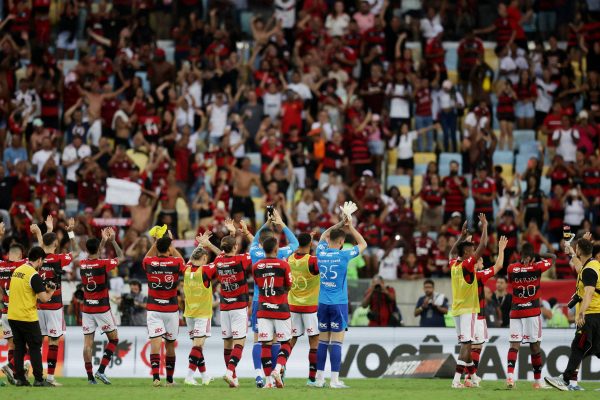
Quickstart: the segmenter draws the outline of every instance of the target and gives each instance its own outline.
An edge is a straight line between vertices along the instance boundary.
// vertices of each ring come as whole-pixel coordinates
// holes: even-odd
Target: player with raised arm
[[[488,223],[484,214],[479,214],[482,232],[481,240],[476,250],[473,243],[467,240],[467,222],[464,223],[460,237],[450,251],[450,261],[453,304],[450,312],[455,321],[460,351],[451,388],[463,388],[471,383],[467,380],[465,384],[461,383],[462,376],[465,372],[470,375],[475,373],[471,354],[475,323],[477,315],[480,311],[476,273],[476,264],[487,245],[488,235],[487,231]]]
[[[194,379],[194,374],[197,369],[200,373],[202,378],[202,385],[206,386],[212,381],[206,371],[206,365],[203,353],[203,347],[207,338],[211,336],[211,320],[213,313],[213,288],[211,284],[206,287],[203,281],[203,269],[208,264],[209,254],[204,248],[210,237],[210,233],[206,233],[196,238],[198,245],[192,253],[185,270],[184,277],[185,310],[183,315],[185,318],[188,331],[193,346],[188,357],[189,365],[187,376],[184,382],[187,385],[196,386],[200,384]]]
[[[479,258],[476,265],[476,275],[478,290],[478,294],[480,311],[475,322],[473,341],[471,348],[471,356],[473,364],[473,368],[467,379],[472,383],[465,386],[479,387],[481,380],[477,373],[480,356],[484,343],[488,342],[488,332],[485,311],[485,284],[489,279],[493,277],[502,269],[504,261],[504,251],[508,242],[507,236],[501,236],[498,242],[498,255],[495,264],[490,268],[484,268],[483,258]]]
[[[42,248],[46,254],[43,265],[39,270],[39,274],[45,283],[52,282],[56,285],[56,289],[53,293],[52,299],[47,302],[38,302],[38,313],[40,326],[42,335],[48,337],[47,365],[47,381],[54,386],[63,386],[55,380],[54,375],[58,359],[60,338],[62,337],[65,331],[65,325],[62,296],[61,285],[62,270],[72,263],[72,253],[60,254],[56,254],[59,244],[58,238],[57,234],[53,232],[53,223],[52,216],[48,216],[46,222],[47,232],[42,236],[40,228],[36,225],[32,225],[30,229],[32,233],[36,236]],[[71,249],[75,249],[74,240],[75,236],[73,232],[75,222],[73,218],[68,220],[67,233],[71,243]]]
[[[7,378],[10,384],[15,384],[14,372],[14,349],[13,334],[8,322],[9,291],[10,283],[13,271],[20,266],[26,263],[27,259],[23,259],[24,253],[24,247],[17,243],[10,244],[7,260],[0,260],[0,311],[2,323],[3,338],[7,341],[8,352],[7,353],[7,363],[1,369]],[[0,223],[0,238],[4,236],[4,223]]]
[[[262,247],[263,242],[270,237],[274,237],[276,233],[273,228],[280,227],[285,235],[288,242],[287,246],[278,248],[277,258],[282,259],[287,259],[298,247],[298,241],[292,231],[286,226],[277,210],[273,210],[267,209],[268,220],[257,232],[251,244],[249,253],[253,265],[265,257],[265,253]],[[258,339],[257,311],[258,307],[258,288],[255,283],[252,302],[251,325],[254,335],[254,342],[252,350],[252,357],[256,375],[256,386],[261,389],[264,385],[264,381],[262,375],[262,367],[263,347]],[[275,364],[278,356],[280,347],[278,342],[274,342],[271,348],[272,354],[272,363]]]
[[[506,383],[507,389],[515,388],[514,372],[518,354],[521,343],[529,344],[531,352],[531,363],[534,373],[533,389],[542,389],[541,373],[543,366],[540,345],[542,338],[541,303],[540,298],[541,274],[553,266],[556,256],[549,253],[540,255],[541,261],[536,261],[537,256],[534,252],[533,246],[529,243],[524,243],[521,248],[521,261],[508,265],[508,281],[512,286],[513,295],[510,316],[509,336],[510,346],[508,353],[507,379]]]
[[[162,339],[165,339],[165,362],[167,377],[167,386],[175,385],[173,380],[176,358],[175,347],[179,329],[178,283],[185,270],[185,263],[179,252],[172,245],[172,235],[169,231],[167,236],[158,237],[143,259],[142,266],[146,273],[148,284],[147,319],[147,325],[150,341],[150,360],[154,387],[160,387],[161,383],[159,374],[161,361],[160,354]]]
[[[290,344],[293,349],[299,337],[307,333],[309,344],[309,373],[307,386],[314,386],[316,382],[317,360],[317,349],[319,342],[319,333],[317,312],[318,308],[320,279],[317,258],[311,255],[312,234],[303,233],[298,236],[299,247],[297,251],[288,258],[292,276],[292,286],[288,294],[288,301],[290,306],[292,325],[292,337]]]
[[[112,384],[104,373],[118,345],[118,330],[110,307],[109,294],[109,284],[108,273],[117,267],[124,259],[123,252],[116,241],[114,229],[106,228],[101,232],[102,237],[101,241],[94,237],[88,239],[85,245],[88,257],[80,262],[80,273],[84,296],[82,310],[82,327],[84,335],[84,342],[83,357],[89,384],[97,384],[95,377],[106,385]],[[92,368],[92,354],[94,343],[95,332],[98,327],[108,338],[99,367],[94,376]],[[102,250],[107,242],[111,243],[115,251],[117,258],[109,259],[100,258]]]
[[[340,222],[326,230],[321,236],[317,248],[316,253],[320,277],[320,286],[318,312],[318,319],[320,335],[317,351],[317,369],[315,386],[320,388],[325,386],[324,372],[328,350],[330,355],[331,373],[330,388],[347,388],[346,384],[339,380],[339,372],[341,367],[342,347],[345,331],[348,325],[348,305],[347,268],[348,262],[366,249],[367,244],[363,236],[352,226],[351,212],[343,213],[344,217]],[[346,250],[341,250],[345,241],[346,233],[342,228],[346,226],[358,245]],[[349,205],[356,211],[355,203],[347,203],[345,207]]]
[[[292,284],[292,277],[289,264],[278,258],[278,240],[274,237],[269,237],[263,243],[265,258],[254,264],[252,271],[256,287],[259,291],[259,297],[257,314],[258,324],[258,337],[262,344],[262,363],[267,381],[265,388],[270,388],[275,383],[276,387],[283,388],[284,384],[281,375],[282,369],[286,364],[291,351],[290,342],[292,335],[291,317],[288,301],[288,292]],[[271,348],[274,340],[279,341],[281,348],[275,365],[273,368]]]
[[[217,280],[220,285],[220,291],[221,299],[220,303],[221,329],[224,342],[224,358],[227,369],[224,379],[232,389],[240,386],[235,371],[242,356],[248,325],[248,307],[249,295],[247,277],[252,264],[248,254],[238,254],[239,245],[235,236],[231,235],[224,237],[221,241],[221,253],[215,259],[212,265],[203,267],[203,280],[206,288],[213,280]],[[242,232],[249,240],[253,240],[253,236],[249,232],[244,221],[242,219]]]

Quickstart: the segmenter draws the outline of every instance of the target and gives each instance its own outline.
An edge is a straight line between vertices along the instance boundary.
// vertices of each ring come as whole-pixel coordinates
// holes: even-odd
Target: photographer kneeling
[[[362,302],[362,307],[369,307],[368,318],[370,327],[395,326],[401,326],[402,322],[402,318],[398,309],[396,302],[396,297],[395,290],[390,286],[386,286],[382,276],[376,276],[372,279],[370,287],[367,290],[364,298]]]
[[[577,328],[574,339],[571,345],[571,352],[567,366],[562,376],[554,378],[546,377],[545,379],[548,384],[559,390],[566,391],[573,391],[584,390],[577,384],[578,368],[585,357],[595,355],[600,357],[600,262],[593,258],[593,243],[588,239],[590,235],[586,234],[583,239],[578,240],[575,254],[570,246],[566,247],[566,252],[572,256],[571,264],[578,273],[576,292],[569,303],[569,308],[576,306],[576,320]]]
[[[121,326],[145,326],[147,322],[146,319],[146,309],[147,297],[142,294],[142,286],[140,282],[136,280],[131,280],[129,283],[130,289],[130,293],[123,294],[119,305],[119,310],[122,314],[121,321]]]

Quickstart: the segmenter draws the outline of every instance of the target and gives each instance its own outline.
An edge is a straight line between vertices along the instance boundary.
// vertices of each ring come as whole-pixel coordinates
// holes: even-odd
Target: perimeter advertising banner
[[[456,335],[453,328],[426,329],[422,328],[352,328],[347,332],[343,353],[341,376],[356,378],[368,377],[373,378],[381,377],[396,356],[438,353],[457,354]],[[111,377],[150,377],[149,344],[145,327],[121,327],[119,331],[119,345],[106,374]],[[489,329],[490,341],[484,348],[480,363],[480,372],[485,379],[506,379],[506,358],[509,346],[507,329]],[[574,330],[568,329],[546,329],[543,335],[542,348],[545,364],[543,375],[558,375],[566,365]],[[68,327],[65,337],[64,360],[61,375],[71,377],[85,377],[83,358],[83,335],[80,327]],[[211,376],[218,377],[225,373],[222,342],[217,329],[215,335],[207,340],[204,351],[208,372]],[[305,378],[308,373],[308,346],[306,337],[301,337],[293,351],[287,369],[287,376]],[[177,348],[176,377],[184,377],[186,373],[191,342],[181,328]],[[581,369],[581,380],[600,380],[600,360],[594,357],[585,359]],[[241,362],[238,367],[238,375],[245,377],[254,377],[254,371],[251,355],[252,341],[250,336],[246,344]],[[516,370],[520,379],[532,379],[528,346],[521,346]],[[106,341],[105,335],[96,335],[93,352],[93,362],[95,366],[99,364]],[[0,363],[6,359],[7,344],[0,340]],[[162,364],[161,373],[165,372]]]

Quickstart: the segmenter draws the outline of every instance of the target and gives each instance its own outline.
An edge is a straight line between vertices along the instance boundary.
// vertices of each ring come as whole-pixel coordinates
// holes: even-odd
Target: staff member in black
[[[33,386],[42,387],[52,387],[43,377],[43,370],[41,348],[43,339],[41,333],[36,306],[38,298],[41,302],[48,302],[57,287],[50,281],[45,287],[42,279],[37,272],[44,262],[46,254],[41,247],[35,246],[28,252],[28,262],[17,268],[13,273],[9,289],[10,301],[8,312],[8,321],[12,330],[15,349],[14,360],[16,386],[32,386],[23,374],[24,355],[28,347],[35,380]]]

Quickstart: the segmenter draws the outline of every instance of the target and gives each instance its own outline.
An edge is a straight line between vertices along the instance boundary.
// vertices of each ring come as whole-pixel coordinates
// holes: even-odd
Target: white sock
[[[267,384],[271,384],[271,385],[273,384],[273,380],[271,376],[267,376],[266,378],[266,382]]]
[[[226,372],[226,376],[230,378],[233,378],[233,372],[228,369]]]
[[[578,381],[576,380],[570,380],[569,385],[573,386],[577,386],[578,385]]]
[[[317,370],[316,377],[316,381],[323,381],[324,379],[324,371]]]
[[[54,375],[52,375],[48,374],[46,378],[47,381],[54,381]]]
[[[255,373],[256,377],[262,377],[263,375],[263,371],[260,369],[255,369]]]
[[[193,376],[195,371],[191,369],[188,368],[187,377],[188,380],[193,379]]]
[[[208,374],[206,372],[202,372],[201,375],[201,376],[203,380],[208,378]]]
[[[281,364],[277,364],[275,367],[274,371],[278,372],[276,373],[281,373],[282,367],[282,365]]]
[[[331,375],[331,383],[338,383],[339,381],[339,372],[333,372],[332,370]]]
[[[513,373],[508,373],[507,376],[508,379],[514,379]]]
[[[455,373],[453,383],[461,383],[462,373],[456,372]],[[457,365],[461,365],[465,367],[464,373],[466,373],[466,364],[464,361],[460,360],[458,360],[457,363]]]

